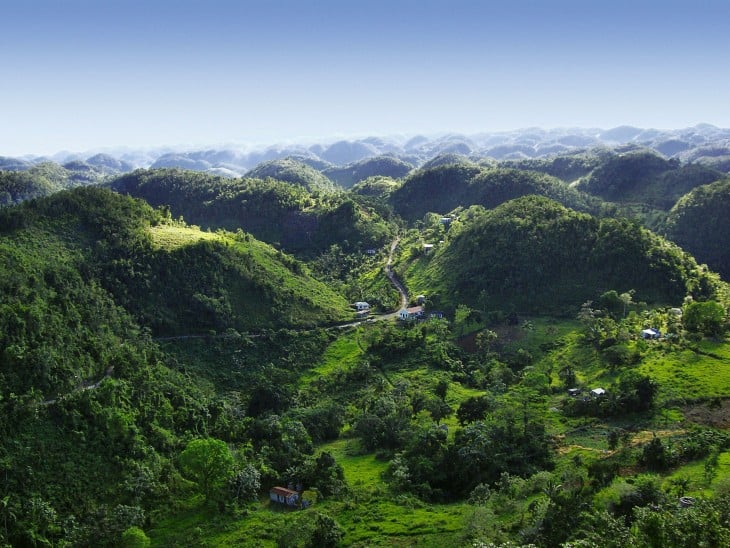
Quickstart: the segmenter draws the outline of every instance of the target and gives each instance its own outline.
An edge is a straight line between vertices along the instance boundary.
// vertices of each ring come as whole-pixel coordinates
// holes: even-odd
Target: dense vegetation
[[[182,216],[188,221],[204,227],[234,230],[240,228],[260,239],[294,253],[311,256],[336,244],[350,251],[379,247],[389,240],[393,232],[392,226],[381,218],[375,209],[355,202],[345,195],[310,193],[301,186],[268,179],[229,179],[201,173],[170,169],[158,170],[139,170],[116,179],[111,184],[113,189],[144,199],[154,206],[168,206],[174,216]]]
[[[474,165],[450,164],[416,172],[405,180],[402,186],[392,193],[391,200],[394,210],[404,218],[411,221],[422,218],[427,212],[447,213],[460,206],[479,205],[489,208],[494,207],[508,200],[527,195],[537,195],[549,197],[562,203],[568,207],[585,211],[596,211],[600,208],[598,201],[573,189],[558,179],[533,172],[501,168],[481,168]]]
[[[706,263],[711,269],[720,273],[726,280],[730,278],[730,179],[698,187],[679,200],[669,213],[666,221],[665,230],[667,237],[695,256],[699,262]]]
[[[395,179],[403,177],[411,171],[414,166],[397,158],[389,156],[371,158],[341,167],[331,167],[324,170],[323,173],[332,180],[344,188],[350,188],[359,182],[371,177],[389,177]]]
[[[265,179],[269,178],[293,184],[299,185],[312,192],[316,191],[324,193],[329,193],[334,192],[335,188],[331,180],[321,173],[308,165],[291,158],[284,158],[286,159],[274,160],[263,163],[253,169],[246,174],[247,178],[260,179]]]
[[[476,207],[462,213],[458,225],[451,228],[447,241],[432,254],[423,254],[415,243],[414,250],[420,264],[413,267],[413,289],[420,292],[430,289],[441,294],[443,303],[478,302],[486,309],[506,309],[527,313],[559,313],[570,310],[610,289],[624,291],[634,288],[641,300],[654,303],[680,303],[687,293],[706,298],[711,290],[711,278],[698,267],[693,259],[677,248],[630,221],[607,218],[600,219],[572,211],[546,198],[531,196],[508,202],[488,212]]]
[[[610,217],[616,210],[554,178],[591,177],[616,158],[604,152],[545,160],[522,160],[507,168],[447,155],[405,178],[368,177],[348,192],[312,191],[298,182],[224,177],[175,169],[140,170],[114,179],[111,190],[90,186],[67,190],[62,168],[44,165],[50,198],[15,194],[0,212],[0,545],[315,546],[368,545],[724,546],[730,543],[730,396],[729,289],[718,277],[679,248],[631,220]],[[671,210],[665,232],[688,249],[704,241],[698,226],[725,233],[726,182],[696,188]],[[384,313],[395,307],[399,296],[382,271],[392,241],[395,272],[434,318],[403,323]],[[319,153],[352,159],[379,145],[340,143]],[[298,490],[301,504],[292,509],[268,500],[274,485]],[[356,324],[346,300],[368,300],[374,312],[369,320]],[[675,167],[650,177],[683,192]],[[83,163],[116,170],[113,160],[103,157]],[[706,248],[714,260],[723,258],[721,247]],[[468,144],[452,139],[453,150],[469,150]],[[14,174],[6,181],[37,181]],[[281,250],[295,250],[305,264]]]
[[[588,175],[579,181],[576,188],[610,201],[629,203],[644,203],[666,210],[672,207],[679,198],[694,188],[714,181],[721,177],[720,172],[700,164],[683,165],[676,159],[668,160],[651,151],[637,150],[608,156]]]

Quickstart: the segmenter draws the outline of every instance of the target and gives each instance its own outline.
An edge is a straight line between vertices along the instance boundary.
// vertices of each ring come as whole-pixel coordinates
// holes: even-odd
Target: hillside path
[[[386,276],[399,293],[401,300],[399,309],[407,307],[409,300],[409,296],[407,291],[401,281],[397,278],[392,269],[392,262],[394,253],[400,240],[398,235],[391,244],[387,261],[384,270]]]

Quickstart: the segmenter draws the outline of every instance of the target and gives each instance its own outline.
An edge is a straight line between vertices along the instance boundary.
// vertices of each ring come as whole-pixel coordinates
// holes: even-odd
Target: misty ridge
[[[667,130],[647,129],[630,126],[621,126],[607,130],[594,128],[543,129],[531,128],[502,132],[487,132],[469,135],[450,133],[434,136],[374,136],[347,140],[267,145],[223,145],[219,147],[203,148],[168,147],[156,149],[135,149],[132,144],[126,148],[97,150],[81,153],[63,151],[50,156],[0,157],[0,170],[22,171],[45,162],[55,162],[74,172],[88,172],[100,175],[124,173],[139,168],[179,168],[205,172],[226,177],[246,176],[263,163],[289,158],[307,165],[345,187],[369,176],[367,160],[384,157],[389,164],[388,176],[403,177],[411,168],[418,168],[437,157],[449,155],[439,163],[456,159],[511,161],[539,159],[603,149],[625,152],[637,149],[648,149],[683,163],[697,163],[726,172],[730,171],[730,129],[719,128],[709,124],[699,124],[690,128]],[[353,171],[361,170],[365,175],[353,181]]]

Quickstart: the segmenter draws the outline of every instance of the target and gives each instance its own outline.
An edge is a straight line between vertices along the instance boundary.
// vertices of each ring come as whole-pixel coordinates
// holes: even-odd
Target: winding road
[[[384,273],[390,282],[398,292],[400,296],[400,305],[397,311],[390,313],[374,315],[367,319],[339,324],[329,327],[336,329],[342,329],[350,327],[354,327],[364,323],[378,321],[391,320],[397,318],[398,312],[401,308],[407,307],[409,300],[409,296],[405,287],[392,270],[393,255],[400,241],[400,237],[396,237],[391,243],[387,260],[384,269]],[[95,382],[92,380],[83,380],[77,388],[66,394],[60,395],[55,398],[41,401],[36,405],[45,406],[54,405],[58,400],[71,394],[86,390],[93,390],[99,387],[105,379],[111,377],[114,367],[110,366],[105,372],[101,379]],[[185,335],[162,337],[155,338],[154,340],[159,342],[190,339],[207,338],[225,338],[232,335],[225,333],[212,335],[191,334]],[[248,333],[247,336],[252,337],[258,337],[262,335],[254,333]]]

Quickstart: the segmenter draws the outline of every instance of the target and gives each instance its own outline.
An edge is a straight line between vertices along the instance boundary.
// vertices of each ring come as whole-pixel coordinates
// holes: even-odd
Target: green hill
[[[285,159],[273,160],[260,164],[253,169],[246,173],[246,177],[251,178],[262,179],[271,178],[277,180],[300,185],[312,192],[316,191],[324,193],[330,193],[335,192],[336,188],[332,181],[318,171],[306,164],[291,158],[283,158]]]
[[[121,168],[130,166],[119,162],[119,169],[115,168],[113,164],[103,164],[104,158],[101,154],[92,158],[94,163],[75,161],[68,162],[62,166],[53,162],[44,162],[31,166],[21,171],[0,171],[0,206],[16,204],[29,199],[46,196],[64,189],[100,183],[110,174],[118,173]]]
[[[667,160],[653,151],[639,150],[618,154],[611,154],[597,167],[577,184],[576,188],[607,200],[622,203],[645,203],[666,210],[670,209],[679,198],[697,186],[707,184],[720,178],[722,174],[714,169],[698,164],[681,165],[677,159]]]
[[[405,176],[413,169],[412,165],[397,158],[389,156],[377,156],[379,157],[370,158],[342,167],[332,167],[322,171],[326,176],[344,188],[350,188],[357,183],[370,177],[374,177],[378,176],[398,179]]]
[[[434,292],[440,294],[444,303],[477,303],[485,309],[511,310],[528,313],[558,313],[573,310],[584,301],[597,298],[607,290],[614,289],[621,292],[635,289],[640,300],[656,303],[681,303],[686,294],[707,292],[710,285],[708,277],[689,255],[657,236],[629,221],[597,218],[570,210],[551,200],[541,197],[531,196],[509,201],[490,211],[472,209],[464,215],[456,232],[431,255],[421,256],[405,278],[413,292]]]
[[[508,200],[531,194],[546,196],[575,209],[592,211],[599,210],[599,201],[572,188],[558,179],[534,172],[501,168],[482,168],[472,165],[452,164],[419,171],[406,178],[402,186],[392,193],[391,202],[395,211],[404,218],[411,221],[422,218],[427,212],[436,212],[445,213],[461,206],[480,205],[490,209]]]
[[[695,256],[699,262],[705,263],[712,269],[720,273],[725,280],[730,279],[730,179],[706,185],[699,186],[680,199],[670,211],[666,221],[665,230],[667,237]]]
[[[502,166],[512,168],[543,173],[560,179],[567,183],[571,183],[579,178],[587,175],[600,164],[600,154],[592,153],[580,153],[576,154],[564,154],[549,158],[514,160],[502,162]]]
[[[196,172],[174,169],[139,170],[116,179],[110,184],[113,189],[145,200],[154,206],[168,206],[174,216],[182,216],[189,222],[208,228],[241,229],[252,234],[258,239],[274,244],[290,252],[309,257],[327,249],[334,244],[341,245],[347,252],[379,247],[387,242],[393,233],[393,227],[381,218],[373,208],[352,201],[344,194],[310,194],[303,187],[269,179],[229,179]]]
[[[54,253],[64,260],[67,255],[78,257],[76,268],[105,290],[143,325],[160,334],[184,334],[229,329],[244,330],[325,323],[349,317],[347,305],[342,298],[311,277],[301,263],[246,234],[208,233],[173,221],[141,202],[99,188],[85,188],[59,194],[6,213],[6,226],[18,222],[22,227],[3,233],[4,240],[18,249],[17,253],[36,254],[29,232],[38,233],[34,238],[45,245],[44,253]]]
[[[49,195],[62,189],[62,185],[52,181],[45,177],[28,171],[0,171],[0,206],[6,206],[16,204],[26,200]]]

